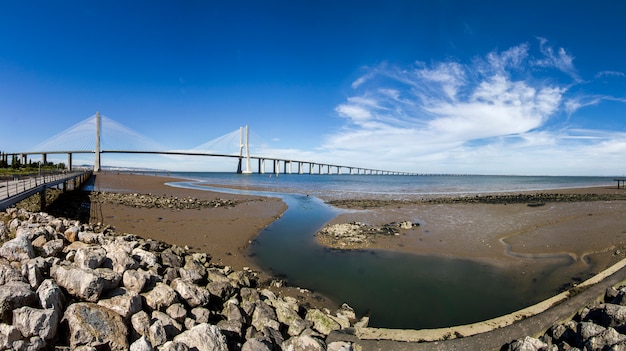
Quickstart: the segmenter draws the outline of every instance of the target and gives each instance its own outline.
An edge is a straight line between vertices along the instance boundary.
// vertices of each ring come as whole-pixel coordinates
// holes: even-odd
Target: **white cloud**
[[[548,45],[548,40],[544,38],[539,37],[540,45],[540,50],[543,55],[543,58],[536,60],[534,64],[545,67],[554,67],[569,75],[577,81],[581,80],[580,79],[573,63],[574,57],[568,54],[564,48],[559,48],[556,53],[553,47]]]
[[[606,77],[625,77],[626,75],[625,73],[616,71],[600,71],[602,72],[598,72],[595,76],[596,80],[597,78]]]
[[[465,64],[456,61],[438,62],[428,65],[418,61],[411,67],[395,67],[386,63],[367,72],[353,86],[355,94],[336,107],[336,112],[350,121],[341,130],[327,136],[325,143],[319,147],[317,155],[340,163],[366,167],[375,164],[383,168],[430,173],[527,174],[600,174],[615,171],[626,149],[626,137],[619,133],[599,132],[583,129],[567,129],[567,117],[584,107],[597,104],[607,100],[622,101],[620,97],[575,95],[571,88],[582,82],[574,65],[574,57],[563,48],[554,49],[545,39],[540,38],[538,53],[531,54],[531,45],[521,44],[503,51],[494,51]],[[564,83],[562,77],[552,78],[550,71],[567,73],[572,80]],[[604,72],[599,76],[619,76],[619,74]]]

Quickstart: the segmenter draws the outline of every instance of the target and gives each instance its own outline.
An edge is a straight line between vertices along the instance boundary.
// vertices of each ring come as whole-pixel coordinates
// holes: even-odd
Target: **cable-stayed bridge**
[[[108,154],[145,155],[156,155],[176,157],[216,157],[237,160],[236,173],[255,173],[254,166],[257,173],[314,174],[350,174],[373,175],[413,175],[414,173],[403,172],[301,160],[282,157],[251,155],[250,133],[247,126],[226,134],[189,150],[171,150],[127,127],[109,118],[96,113],[95,115],[67,129],[27,151],[6,153],[2,154],[3,161],[9,162],[18,157],[22,163],[27,163],[28,156],[41,155],[42,162],[46,164],[48,155],[67,154],[67,160],[66,167],[71,170],[73,166],[73,157],[77,154],[94,154],[94,172],[100,171],[102,155]]]

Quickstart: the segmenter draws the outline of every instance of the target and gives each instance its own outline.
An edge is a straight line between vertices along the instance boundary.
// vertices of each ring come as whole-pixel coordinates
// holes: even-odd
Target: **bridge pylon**
[[[237,172],[239,174],[250,174],[252,173],[250,161],[249,144],[249,129],[247,124],[245,127],[245,138],[244,135],[244,128],[240,126],[240,148],[238,165]],[[245,147],[246,167],[244,171],[242,168],[242,163],[244,156],[243,151]],[[245,140],[245,145],[244,143]]]
[[[101,153],[100,141],[101,131],[101,117],[99,112],[96,112],[96,138],[95,147],[96,147],[95,151],[94,172],[99,172],[101,167],[101,159],[100,161]]]

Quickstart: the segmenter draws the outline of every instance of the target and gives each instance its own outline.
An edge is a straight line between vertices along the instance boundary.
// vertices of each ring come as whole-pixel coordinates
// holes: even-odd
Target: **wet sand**
[[[626,200],[601,201],[548,202],[543,205],[531,207],[524,203],[494,204],[472,203],[430,203],[417,201],[409,203],[382,201],[381,205],[362,210],[353,209],[339,215],[330,223],[347,223],[355,221],[376,225],[407,220],[419,223],[419,227],[402,231],[400,236],[380,236],[364,249],[378,249],[470,259],[511,268],[520,273],[520,283],[530,283],[535,275],[542,274],[545,267],[557,261],[570,260],[571,263],[551,273],[558,284],[575,278],[581,280],[608,267],[626,256]],[[149,209],[110,204],[92,204],[92,221],[114,225],[119,232],[127,232],[212,254],[214,263],[231,266],[237,269],[248,266],[258,270],[254,263],[245,253],[250,240],[285,211],[286,205],[278,199],[228,194],[169,187],[163,184],[177,179],[163,177],[108,173],[97,174],[95,186],[96,191],[146,193],[212,200],[218,198],[242,201],[236,207],[194,210]],[[604,188],[564,189],[541,192],[564,194],[626,194],[626,190],[608,187]]]
[[[330,224],[360,222],[372,225],[379,225],[407,220],[419,223],[419,227],[401,231],[400,236],[377,236],[374,243],[367,245],[367,249],[378,249],[479,260],[498,265],[517,266],[518,271],[531,276],[552,259],[572,260],[572,264],[560,271],[559,275],[575,276],[584,273],[596,273],[602,271],[626,256],[626,201],[620,200],[602,201],[548,202],[539,206],[530,206],[526,203],[492,204],[478,203],[421,203],[417,201],[409,204],[383,202],[381,207],[370,207],[365,210],[353,210],[339,215]],[[624,189],[606,187],[598,188],[564,189],[540,192],[559,194],[603,194],[620,196],[626,194]]]
[[[138,208],[110,203],[92,204],[91,213],[91,222],[98,222],[114,226],[120,233],[131,233],[146,238],[150,238],[181,246],[188,246],[195,250],[211,254],[213,263],[230,266],[238,270],[255,265],[245,255],[247,245],[262,229],[281,216],[287,206],[280,200],[275,198],[255,197],[193,190],[168,186],[164,183],[185,180],[158,176],[149,176],[110,172],[97,173],[94,187],[95,191],[117,192],[189,197],[205,200],[213,200],[217,198],[237,201],[238,205],[230,207],[177,210],[162,208]]]

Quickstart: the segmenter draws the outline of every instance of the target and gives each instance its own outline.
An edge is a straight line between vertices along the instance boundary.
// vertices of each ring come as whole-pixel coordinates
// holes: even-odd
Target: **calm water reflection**
[[[339,302],[346,302],[356,310],[357,315],[370,314],[370,325],[380,327],[407,328],[427,328],[447,326],[476,322],[514,311],[541,300],[553,294],[557,287],[549,278],[551,272],[570,263],[565,260],[546,264],[544,271],[520,280],[519,272],[474,261],[379,251],[342,251],[326,249],[317,244],[313,235],[327,222],[336,216],[339,211],[325,204],[319,198],[295,194],[282,194],[195,186],[191,183],[176,183],[176,185],[214,191],[279,197],[288,204],[288,209],[281,218],[263,230],[249,248],[250,253],[261,267],[277,275],[286,276],[291,284],[321,292]]]

